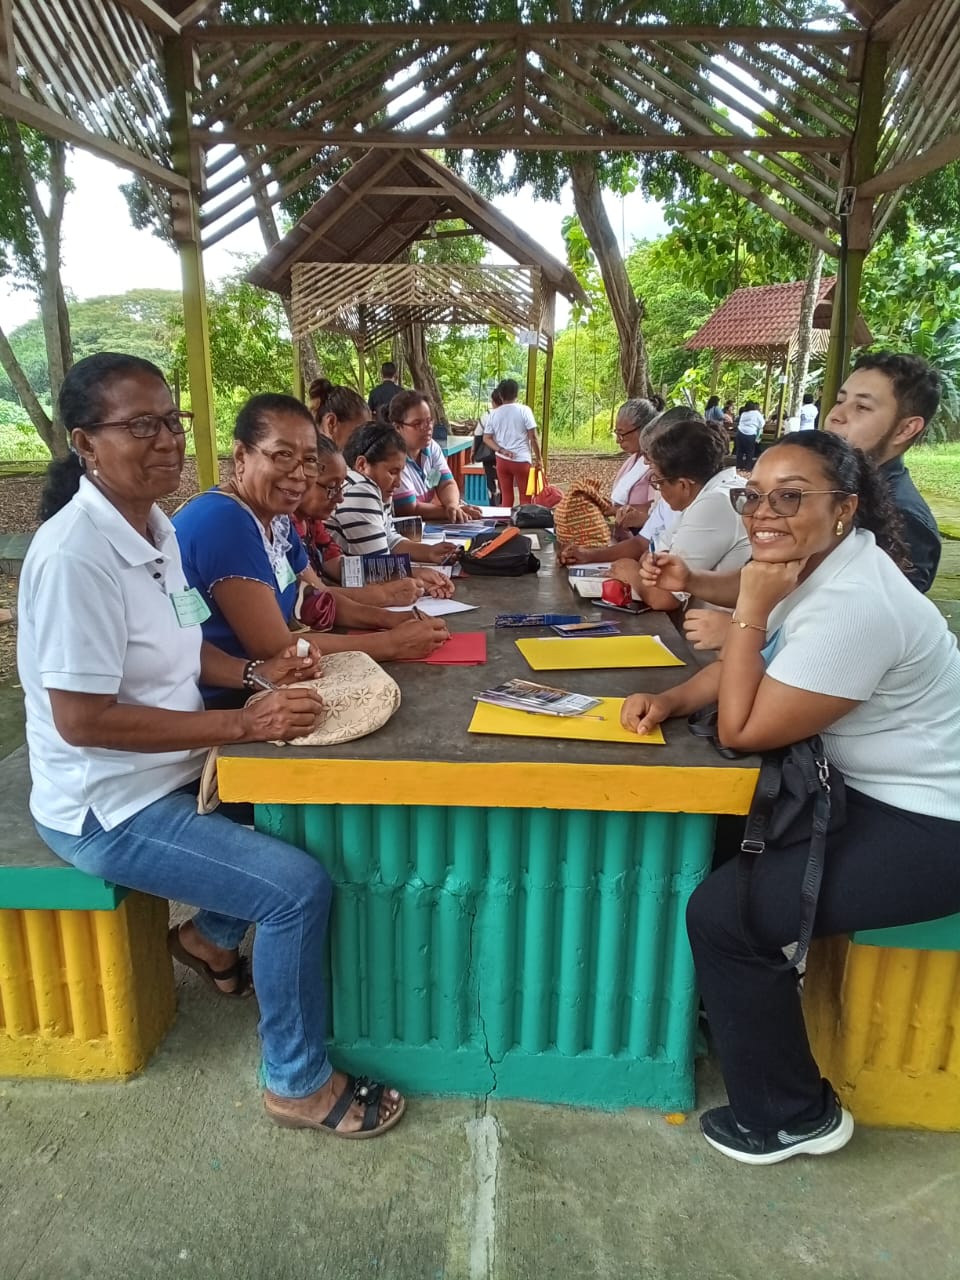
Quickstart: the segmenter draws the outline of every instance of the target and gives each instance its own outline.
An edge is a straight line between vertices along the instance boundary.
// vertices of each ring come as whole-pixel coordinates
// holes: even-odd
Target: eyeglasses
[[[614,428],[613,434],[618,440],[630,434],[637,432],[640,428],[638,426],[634,426],[627,429]]]
[[[737,514],[753,515],[759,508],[761,503],[766,500],[772,512],[777,515],[788,517],[796,515],[804,498],[812,494],[841,494],[847,497],[847,491],[835,489],[825,490],[811,490],[792,488],[777,488],[765,494],[753,488],[730,489],[730,500]]]
[[[320,469],[319,459],[317,455],[299,456],[287,449],[282,449],[272,452],[266,450],[255,444],[245,446],[259,452],[274,465],[277,469],[285,474],[291,474],[301,467],[305,478],[315,478],[319,475]]]
[[[83,429],[87,430],[109,427],[119,427],[130,431],[133,437],[143,439],[156,437],[164,425],[173,436],[183,435],[192,423],[195,414],[187,411],[174,410],[164,415],[142,414],[128,419],[86,424]]]
[[[336,500],[344,495],[346,488],[346,482],[337,482],[329,485],[318,484],[317,488],[326,495],[329,500]]]
[[[659,490],[665,483],[673,483],[676,477],[663,477],[648,473],[647,480],[650,487]]]
[[[400,425],[425,430],[430,428],[434,425],[431,418],[418,420],[402,420]]]

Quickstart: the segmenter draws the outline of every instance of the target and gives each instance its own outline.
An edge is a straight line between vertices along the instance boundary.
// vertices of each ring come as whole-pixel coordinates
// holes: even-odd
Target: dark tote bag
[[[786,971],[802,964],[810,945],[824,869],[826,837],[846,824],[846,795],[843,777],[829,766],[821,738],[817,735],[778,750],[764,753],[755,792],[746,822],[737,872],[737,901],[741,928],[751,950],[769,968]],[[808,854],[801,886],[800,925],[796,948],[790,958],[774,961],[758,953],[752,940],[749,916],[750,884],[756,860],[767,852],[775,858],[779,847],[808,842]],[[690,730],[697,736],[708,737],[724,758],[738,758],[743,754],[720,745],[717,739],[717,710],[715,706],[697,712],[687,720]]]

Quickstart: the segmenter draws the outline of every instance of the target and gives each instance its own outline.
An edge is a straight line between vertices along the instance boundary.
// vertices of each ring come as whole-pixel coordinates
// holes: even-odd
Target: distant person
[[[490,396],[490,409],[481,415],[474,432],[473,462],[483,466],[490,505],[497,506],[502,505],[496,466],[496,453],[483,439],[491,413],[503,403],[499,390],[494,388]]]
[[[706,406],[704,415],[706,422],[715,422],[723,426],[725,421],[723,408],[721,406],[719,395],[711,395],[708,400]]]
[[[910,562],[906,575],[921,593],[929,590],[936,575],[941,553],[941,539],[934,515],[915,487],[901,456],[921,438],[939,406],[941,394],[941,376],[919,356],[886,352],[861,355],[839,392],[837,402],[827,415],[824,426],[864,452],[876,463],[900,514]]]
[[[542,459],[534,415],[528,406],[518,403],[519,385],[515,379],[503,379],[497,388],[503,403],[491,413],[484,436],[485,443],[495,451],[498,480],[504,504],[511,507],[530,502],[527,492],[528,482],[531,466],[542,467]],[[517,493],[517,503],[513,502],[515,486]]]
[[[799,413],[799,429],[803,430],[815,428],[817,424],[818,412],[818,408],[814,401],[814,397],[812,393],[805,393]]]
[[[381,382],[375,387],[371,391],[368,401],[369,408],[374,415],[379,414],[381,408],[388,409],[390,402],[394,396],[404,389],[398,381],[396,364],[392,362],[384,362],[381,366]]]
[[[738,471],[749,471],[753,466],[757,451],[757,444],[763,432],[765,421],[758,402],[753,399],[745,403],[738,420],[735,439],[736,467]]]

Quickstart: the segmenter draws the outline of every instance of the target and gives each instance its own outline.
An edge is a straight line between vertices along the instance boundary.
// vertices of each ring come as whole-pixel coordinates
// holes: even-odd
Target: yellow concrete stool
[[[960,915],[923,924],[821,940],[814,944],[809,955],[804,994],[805,1013],[813,1051],[818,1063],[858,1122],[873,1125],[960,1132]]]
[[[168,902],[132,892],[77,870],[53,855],[37,837],[24,806],[29,787],[25,750],[0,762],[0,813],[4,817],[0,846],[0,1076],[82,1079],[119,1079],[142,1069],[176,1016],[172,962],[167,950]]]

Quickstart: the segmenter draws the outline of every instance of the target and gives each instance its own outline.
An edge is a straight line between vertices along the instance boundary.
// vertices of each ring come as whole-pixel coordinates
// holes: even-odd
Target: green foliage
[[[910,450],[906,460],[914,482],[927,498],[940,498],[960,504],[960,443],[944,444],[920,445]]]

